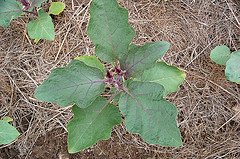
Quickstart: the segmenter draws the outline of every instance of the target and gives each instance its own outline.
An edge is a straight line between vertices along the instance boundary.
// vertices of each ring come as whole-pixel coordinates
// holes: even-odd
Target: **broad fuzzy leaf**
[[[240,84],[240,51],[237,51],[232,53],[230,58],[227,62],[226,64],[225,75],[227,79],[238,84]]]
[[[108,104],[107,100],[101,97],[98,97],[88,108],[82,109],[76,106],[73,107],[73,111],[74,115],[73,119],[69,122],[67,127],[68,131],[68,149],[69,153],[74,153],[78,152],[95,144],[100,140],[104,140],[109,139],[111,135],[112,127],[116,125],[121,123],[121,115],[118,109],[114,105]]]
[[[78,56],[80,57],[76,57],[75,59],[83,62],[87,65],[93,67],[100,69],[102,72],[106,72],[104,70],[104,66],[99,60],[96,56]]]
[[[211,52],[210,56],[211,60],[218,64],[222,65],[226,65],[226,63],[229,59],[231,55],[231,51],[230,50],[227,46],[223,45],[222,46],[218,46],[214,48]]]
[[[120,98],[119,105],[120,110],[124,114],[125,118],[125,123],[127,130],[133,133],[138,133],[144,140],[150,144],[158,144],[162,146],[171,146],[178,147],[182,145],[181,136],[176,122],[177,110],[175,106],[161,97],[164,91],[164,87],[159,84],[150,82],[139,82],[135,81],[133,82],[129,82],[128,87],[128,91],[122,94]]]
[[[28,24],[28,33],[30,37],[30,38],[35,39],[39,39],[54,40],[55,36],[54,25],[52,21],[52,19],[45,11],[41,9],[38,13],[38,18],[35,20],[30,21]]]
[[[23,13],[22,9],[23,7],[18,1],[14,0],[0,0],[0,26],[4,27],[4,28],[8,27],[11,21],[12,20],[18,18]]]
[[[50,7],[49,8],[49,14],[58,15],[62,12],[63,12],[63,11],[65,8],[65,4],[62,2],[52,2]]]
[[[127,58],[123,61],[121,61],[121,68],[124,70],[126,70],[127,77],[133,77],[137,75],[142,73],[143,71],[152,67],[153,67],[157,60],[163,56],[168,50],[170,48],[170,44],[168,42],[162,41],[160,42],[148,43],[143,46],[132,46],[128,54]]]
[[[88,26],[88,34],[91,39],[95,45],[95,51],[97,56],[103,61],[114,62],[120,59],[127,53],[129,45],[135,35],[134,31],[128,22],[128,11],[125,9],[119,6],[116,0],[92,0],[90,8],[90,20]]]
[[[97,97],[99,95],[104,91],[104,85],[105,85],[103,81],[104,77],[103,73],[99,69],[88,66],[82,62],[78,60],[73,60],[68,66],[61,68],[54,69],[47,79],[36,89],[35,95],[38,99],[43,101],[56,103],[61,106],[66,106],[70,105],[75,104],[81,108],[84,108],[90,105]]]
[[[0,145],[3,144],[8,144],[15,140],[20,134],[16,129],[15,127],[14,127],[6,121],[2,120],[0,120]]]
[[[184,72],[176,67],[175,66],[171,66],[167,64],[164,62],[157,62],[154,67],[148,70],[144,71],[144,73],[139,77],[136,79],[138,80],[146,82],[153,82],[161,84],[163,86],[164,86],[165,91],[164,94],[165,96],[171,93],[176,92],[179,88],[179,87],[183,82],[186,76],[185,72]]]

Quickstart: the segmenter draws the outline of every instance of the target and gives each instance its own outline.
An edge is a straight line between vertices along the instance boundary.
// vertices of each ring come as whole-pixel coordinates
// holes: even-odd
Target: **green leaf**
[[[240,51],[237,51],[232,53],[230,58],[227,62],[226,64],[225,75],[227,79],[238,84],[240,84]]]
[[[16,129],[15,127],[14,127],[6,121],[2,120],[0,120],[0,145],[3,144],[8,144],[15,140],[20,134]]]
[[[76,57],[75,59],[83,62],[87,65],[93,67],[100,69],[102,72],[105,72],[104,66],[99,60],[96,56],[78,56],[80,57]]]
[[[128,11],[125,9],[119,6],[116,0],[92,0],[90,8],[90,20],[88,26],[88,31],[87,29],[88,34],[95,46],[95,51],[97,56],[103,61],[114,62],[122,58],[127,53],[129,45],[135,35],[133,28],[129,25],[128,20]]]
[[[39,39],[54,40],[55,36],[54,25],[52,21],[52,19],[45,11],[41,9],[38,13],[38,18],[35,20],[30,21],[28,24],[28,33],[30,37],[30,38],[35,39]]]
[[[110,138],[111,134],[112,127],[116,125],[121,123],[121,115],[118,109],[113,105],[109,104],[107,100],[101,97],[98,97],[88,108],[82,109],[76,106],[73,107],[73,111],[74,115],[73,119],[69,122],[67,127],[68,131],[68,149],[69,153],[74,153],[78,152],[95,144],[100,140],[105,140]]]
[[[8,122],[12,122],[14,120],[10,117],[8,116],[4,116],[6,117],[2,118],[2,120]]]
[[[15,0],[0,0],[0,26],[4,27],[5,28],[9,26],[11,21],[12,20],[17,18],[22,15],[23,11],[22,10],[23,6],[17,1]]]
[[[214,48],[211,52],[210,56],[211,60],[218,64],[222,65],[226,65],[226,63],[229,59],[231,55],[229,54],[231,53],[229,48],[227,46],[223,45],[222,46],[218,46]]]
[[[148,43],[143,46],[133,47],[131,48],[134,48],[130,50],[128,55],[126,59],[125,60],[121,62],[121,68],[124,70],[126,70],[126,73],[127,77],[133,77],[137,75],[142,73],[145,70],[150,68],[154,66],[157,60],[163,56],[168,50],[170,48],[170,44],[168,42],[162,41],[160,42]]]
[[[58,15],[62,12],[63,12],[63,11],[65,8],[65,4],[62,2],[52,2],[50,7],[49,10],[49,14]]]
[[[122,94],[119,103],[119,107],[121,111],[125,117],[125,124],[128,131],[134,133],[138,133],[144,140],[150,144],[158,144],[162,146],[171,146],[178,147],[182,145],[181,135],[176,122],[177,110],[175,106],[161,97],[163,95],[164,89],[160,84],[149,82],[139,82],[136,81],[128,83],[128,90]]]
[[[96,68],[90,67],[78,60],[74,60],[65,67],[61,68],[54,69],[47,79],[36,89],[35,95],[38,99],[43,101],[56,103],[61,106],[66,106],[75,104],[82,108],[89,106],[104,90],[104,77],[103,72]]]
[[[138,80],[146,82],[153,82],[163,85],[165,90],[164,95],[165,96],[171,93],[176,92],[179,88],[179,86],[183,83],[186,76],[185,72],[174,66],[171,66],[167,64],[164,62],[157,62],[154,67],[148,70],[144,71],[144,73],[139,77],[136,79]]]

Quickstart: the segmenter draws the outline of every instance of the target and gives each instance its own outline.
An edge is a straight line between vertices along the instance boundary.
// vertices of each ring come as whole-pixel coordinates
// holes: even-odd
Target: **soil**
[[[122,134],[122,140],[126,140],[122,142],[114,131],[110,140],[104,141],[99,142],[94,148],[90,148],[86,150],[82,153],[76,154],[68,154],[67,149],[67,135],[63,129],[58,129],[50,132],[46,135],[39,138],[35,144],[30,154],[25,155],[20,157],[17,149],[11,149],[7,148],[0,150],[1,154],[0,157],[4,159],[7,158],[12,159],[16,158],[20,158],[43,159],[58,159],[56,158],[63,159],[86,159],[84,158],[92,159],[97,158],[102,159],[111,158],[115,159],[134,158],[144,159],[149,158],[149,159],[159,156],[153,152],[150,152],[144,147],[133,145],[131,139],[132,139],[131,135],[127,133],[128,134]]]
[[[26,32],[26,23],[32,16],[25,16],[12,22],[10,27],[6,29],[0,28],[0,118],[4,116],[11,116],[14,120],[13,124],[21,132],[21,136],[13,143],[9,145],[0,145],[0,159],[96,159],[159,159],[236,159],[240,158],[240,119],[239,115],[240,105],[240,85],[227,81],[224,75],[224,67],[214,64],[209,57],[210,52],[215,46],[224,44],[230,47],[232,51],[240,50],[240,4],[238,0],[132,0],[119,0],[120,4],[129,10],[129,22],[135,29],[137,34],[133,42],[137,44],[161,40],[169,41],[172,45],[170,51],[163,57],[164,61],[179,67],[187,73],[187,79],[178,92],[171,94],[167,99],[176,105],[179,112],[178,121],[184,144],[181,148],[168,148],[145,143],[139,136],[128,133],[123,125],[118,126],[113,129],[112,136],[109,140],[100,142],[85,151],[75,154],[67,154],[67,137],[66,126],[72,115],[70,108],[61,108],[53,104],[39,102],[33,95],[35,89],[48,75],[53,68],[65,65],[76,56],[94,54],[94,47],[85,32],[89,17],[89,0],[73,0],[65,2],[67,7],[63,14],[53,17],[57,34],[55,41],[41,41],[37,44],[30,40]]]

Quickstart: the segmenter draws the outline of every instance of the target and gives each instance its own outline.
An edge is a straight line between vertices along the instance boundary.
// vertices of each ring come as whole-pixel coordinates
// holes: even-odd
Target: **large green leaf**
[[[101,97],[98,97],[88,108],[82,109],[76,106],[73,107],[73,111],[74,115],[73,119],[70,121],[67,127],[68,131],[68,149],[69,153],[74,153],[78,152],[95,144],[100,140],[105,140],[109,138],[110,138],[111,134],[112,127],[116,125],[121,123],[121,115],[118,109],[113,105],[109,104],[107,100]]]
[[[52,71],[47,80],[44,81],[36,90],[35,95],[38,99],[43,101],[56,103],[61,106],[66,106],[70,105],[75,104],[82,108],[84,108],[91,104],[97,97],[99,95],[104,91],[104,85],[105,85],[103,81],[104,77],[103,72],[96,68],[89,66],[78,60],[74,60],[67,66],[62,68],[58,68]]]
[[[16,129],[16,128],[11,125],[6,121],[2,120],[0,120],[0,145],[3,144],[8,144],[15,140],[20,134]]]
[[[85,63],[86,65],[100,69],[103,73],[104,71],[104,66],[99,60],[96,56],[81,56],[74,58],[78,60],[79,60]]]
[[[95,51],[97,56],[103,61],[112,62],[116,61],[120,59],[127,53],[128,47],[133,38],[135,34],[132,28],[128,22],[128,11],[125,9],[119,6],[116,0],[92,0],[90,8],[90,20],[88,26],[88,34],[91,39],[95,45]]]
[[[54,40],[55,36],[54,25],[52,21],[52,19],[45,11],[41,9],[38,13],[38,18],[35,20],[30,21],[28,24],[28,33],[30,37],[30,38],[35,39],[39,39]]]
[[[230,49],[227,46],[223,45],[222,46],[218,46],[214,48],[211,52],[210,56],[211,60],[218,64],[222,65],[226,65],[226,63],[229,59],[231,55],[230,53],[231,53]]]
[[[23,13],[22,9],[23,7],[18,1],[14,0],[0,0],[0,26],[4,27],[4,28],[8,27],[11,21],[12,20],[18,18]]]
[[[62,12],[63,12],[63,11],[65,8],[65,4],[62,2],[52,2],[50,7],[49,8],[49,14],[58,15]]]
[[[126,70],[127,77],[132,77],[142,73],[143,71],[152,67],[153,67],[157,60],[163,56],[168,50],[170,48],[170,44],[168,42],[162,41],[160,42],[148,43],[143,46],[132,46],[128,54],[127,58],[123,61],[121,63],[121,68],[124,70]]]
[[[184,72],[176,67],[175,66],[171,66],[167,64],[164,62],[157,62],[153,68],[147,70],[139,77],[136,79],[138,80],[146,82],[153,82],[161,84],[163,87],[164,85],[165,92],[164,94],[165,96],[171,93],[176,92],[179,88],[179,87],[183,82],[186,76],[185,72]]]
[[[147,142],[151,144],[158,144],[162,146],[172,146],[177,147],[182,145],[181,135],[176,122],[177,110],[175,106],[171,103],[162,98],[161,97],[164,91],[164,87],[159,84],[150,82],[139,82],[135,81],[133,82],[129,82],[127,91],[121,95],[119,103],[119,107],[121,111],[125,117],[125,123],[127,130],[133,133],[137,133]]]
[[[227,78],[229,80],[238,84],[240,84],[240,51],[237,51],[232,53],[230,58],[227,62],[226,64],[225,75]]]

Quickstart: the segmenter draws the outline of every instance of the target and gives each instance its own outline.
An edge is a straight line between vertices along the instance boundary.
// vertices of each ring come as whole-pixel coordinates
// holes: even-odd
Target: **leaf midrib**
[[[116,54],[116,48],[114,47],[113,40],[111,32],[112,31],[108,28],[110,28],[109,23],[109,21],[108,16],[105,15],[108,15],[108,13],[106,9],[106,7],[103,7],[105,14],[104,18],[105,16],[106,20],[106,24],[108,29],[109,38],[111,39],[109,39],[111,43],[113,55],[114,55],[114,59],[117,60],[118,60],[118,58]],[[104,0],[103,4],[104,3],[104,6],[107,6],[105,4],[106,4]]]
[[[12,11],[8,11],[0,12],[0,14],[8,14],[12,12],[19,12],[19,13],[23,11],[21,10],[10,10]]]
[[[147,59],[145,58],[150,54],[148,53],[149,54],[144,54],[144,55],[140,60],[135,63],[134,64],[135,60],[136,55],[135,57],[134,55],[133,63],[131,66],[130,64],[130,66],[126,71],[128,72],[130,70],[130,75],[132,71],[133,72],[134,71],[130,69],[134,69],[134,66],[135,68],[137,64],[138,66],[138,64],[143,62],[145,60],[143,59]],[[138,51],[133,54],[137,55],[136,54]],[[153,63],[154,63],[154,62],[153,61]]]
[[[65,87],[62,87],[58,89],[56,89],[56,91],[64,89],[67,89],[73,87],[79,87],[79,86],[91,84],[92,85],[98,83],[105,83],[102,81],[96,81],[98,82],[90,81],[92,82],[82,83],[73,85]]]

